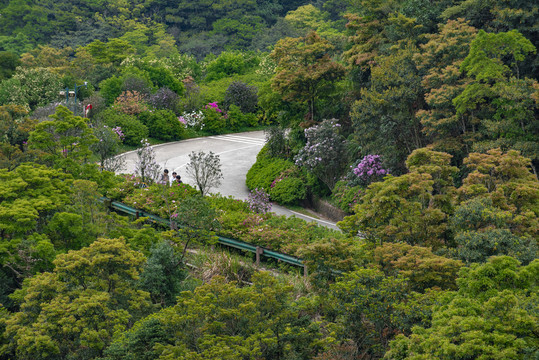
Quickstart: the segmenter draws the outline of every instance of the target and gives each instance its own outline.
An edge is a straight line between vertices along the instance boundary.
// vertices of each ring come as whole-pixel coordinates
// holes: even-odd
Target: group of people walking
[[[172,172],[172,177],[169,177],[169,173],[168,169],[164,169],[164,171],[161,178],[159,182],[160,183],[164,185],[169,185],[180,184],[182,183],[181,176],[175,172]]]

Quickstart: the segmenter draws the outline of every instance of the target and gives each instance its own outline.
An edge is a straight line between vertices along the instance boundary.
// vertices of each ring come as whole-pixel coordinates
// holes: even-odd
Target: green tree
[[[212,281],[197,288],[192,292],[183,292],[178,298],[176,305],[165,309],[138,324],[126,335],[116,340],[107,352],[108,360],[125,358],[126,354],[138,356],[133,353],[132,348],[151,348],[156,357],[164,357],[194,359],[210,359],[221,358],[242,360],[263,358],[268,359],[308,359],[313,357],[324,345],[319,327],[301,313],[306,306],[293,300],[291,287],[283,284],[266,273],[258,273],[253,276],[253,286],[239,287],[233,282],[227,284],[222,277],[216,277]],[[141,334],[150,334],[147,338]]]
[[[342,36],[336,28],[337,27],[335,23],[328,19],[328,14],[322,11],[311,4],[297,7],[297,9],[289,12],[285,17],[285,20],[302,33],[306,34],[311,31],[314,31],[322,37],[335,43],[338,38]]]
[[[536,115],[537,104],[532,97],[537,81],[527,78],[521,79],[520,68],[527,55],[535,53],[536,49],[531,42],[515,30],[509,32],[494,34],[480,31],[470,46],[470,52],[461,65],[461,70],[474,79],[453,101],[457,112],[457,116],[467,119],[466,121],[479,123],[478,129],[481,136],[475,143],[472,150],[480,152],[499,147],[504,150],[512,148],[520,151],[532,159],[535,174],[537,170],[539,148],[535,139],[538,135],[539,121]]]
[[[57,106],[56,113],[50,116],[51,120],[40,122],[29,136],[29,147],[40,150],[45,154],[45,158],[50,164],[64,169],[77,172],[79,166],[88,162],[91,154],[90,146],[97,141],[87,123],[87,119],[75,115],[64,106]]]
[[[354,103],[350,114],[353,124],[354,133],[351,140],[360,146],[364,154],[381,154],[392,172],[397,174],[403,172],[405,159],[414,150],[423,146],[425,142],[421,130],[421,124],[415,113],[418,108],[423,104],[423,90],[417,70],[412,57],[416,51],[415,47],[409,46],[390,55],[377,57],[376,64],[371,66],[371,86],[360,90],[360,98]]]
[[[177,296],[180,291],[180,285],[187,275],[186,271],[183,269],[182,262],[174,253],[174,248],[168,243],[163,241],[154,245],[150,250],[150,254],[144,267],[140,277],[140,284],[141,288],[149,292],[153,302],[159,304],[163,307],[170,306],[174,304]]]
[[[20,311],[14,314],[6,323],[6,336],[9,342],[1,351],[5,354],[12,354],[21,359],[37,358],[44,359],[60,359],[70,357],[81,359],[91,359],[101,355],[105,347],[110,343],[115,332],[124,331],[132,322],[146,313],[150,308],[149,294],[135,288],[145,258],[141,253],[131,250],[123,239],[99,239],[88,247],[58,256],[54,262],[55,268],[53,272],[40,274],[26,281],[22,289],[17,291],[13,296],[20,304]]]
[[[114,38],[105,43],[99,40],[96,40],[84,47],[93,57],[97,63],[111,63],[116,66],[120,65],[121,62],[130,55],[136,53],[136,48],[131,45],[126,41],[118,38]]]
[[[44,227],[45,219],[68,202],[69,187],[72,181],[70,175],[40,165],[28,163],[18,166],[15,170],[11,171],[0,169],[0,197],[1,201],[0,212],[0,229],[3,239],[35,231],[37,227]]]
[[[382,271],[374,269],[367,269],[361,268],[345,274],[334,284],[330,285],[331,301],[337,313],[337,322],[343,324],[342,337],[352,339],[357,348],[357,353],[364,357],[380,357],[384,352],[392,335],[397,329],[397,325],[391,318],[397,304],[406,298],[407,294],[406,287],[406,280],[400,275],[396,277],[386,277]]]
[[[478,262],[485,262],[489,257],[499,255],[508,255],[516,258],[526,265],[537,257],[538,251],[536,240],[530,235],[517,235],[512,232],[514,218],[520,216],[508,210],[502,210],[494,206],[492,198],[486,197],[478,197],[464,202],[458,206],[450,220],[451,226],[455,235],[455,241],[457,245],[457,253],[459,258],[467,263]]]
[[[15,70],[21,63],[19,56],[11,52],[6,51],[2,51],[0,54],[0,81],[8,79],[15,74]]]
[[[537,237],[539,226],[539,186],[536,176],[530,172],[530,160],[520,155],[518,151],[512,150],[505,153],[498,149],[491,149],[486,154],[472,153],[463,162],[471,171],[463,181],[463,185],[458,189],[459,197],[462,202],[475,198],[490,198],[494,207],[502,211],[499,215],[510,213],[512,216],[505,216],[506,227],[510,228],[512,233],[518,236],[524,236]]]
[[[539,259],[526,266],[520,266],[519,262],[512,257],[492,257],[486,264],[473,264],[470,268],[462,267],[458,281],[459,291],[448,293],[434,309],[430,326],[418,326],[413,328],[411,336],[398,335],[390,345],[390,349],[384,356],[388,359],[424,359],[431,358],[476,359],[482,358],[495,359],[530,359],[538,355],[539,342],[536,335],[539,322],[535,309],[537,302],[537,282],[539,271]]]
[[[374,264],[380,268],[387,276],[395,276],[399,274],[408,279],[408,283],[411,290],[423,292],[427,289],[437,287],[446,290],[452,290],[456,289],[456,280],[459,270],[464,265],[461,261],[448,258],[434,254],[431,249],[423,247],[410,245],[401,243],[387,243],[375,248],[373,252],[374,260]]]
[[[323,39],[314,31],[304,37],[298,38],[287,38],[279,40],[272,51],[271,56],[277,64],[276,74],[271,81],[273,90],[282,93],[284,100],[295,101],[307,105],[307,113],[308,125],[317,119],[317,104],[323,99],[329,96],[335,88],[335,82],[344,76],[344,67],[330,58],[330,51],[334,48],[328,41]]]
[[[446,152],[454,156],[453,161],[460,165],[464,157],[470,152],[473,142],[477,136],[475,130],[478,124],[471,119],[466,117],[458,116],[452,100],[464,90],[471,80],[460,72],[460,67],[464,58],[468,55],[470,44],[478,31],[461,18],[456,20],[450,20],[445,24],[439,24],[439,33],[426,35],[428,42],[420,46],[422,51],[414,55],[414,59],[423,75],[422,84],[426,91],[425,97],[426,107],[417,111],[416,115],[420,120],[423,127],[422,131],[433,145],[435,150]]]
[[[29,136],[29,132],[34,129],[36,122],[28,117],[28,113],[26,109],[19,105],[6,105],[0,107],[0,168],[6,168],[11,171],[22,162],[29,161],[32,152],[28,152],[24,145]]]
[[[453,212],[456,190],[454,186],[452,176],[457,172],[457,168],[450,166],[451,155],[423,148],[415,150],[408,158],[407,165],[410,173],[397,177],[389,176],[382,182],[375,182],[368,187],[355,209],[355,214],[344,219],[339,225],[343,231],[348,232],[354,235],[359,231],[365,235],[369,241],[378,243],[403,241],[411,245],[430,246],[436,249],[444,245],[450,245],[452,238],[447,224],[448,216]]]

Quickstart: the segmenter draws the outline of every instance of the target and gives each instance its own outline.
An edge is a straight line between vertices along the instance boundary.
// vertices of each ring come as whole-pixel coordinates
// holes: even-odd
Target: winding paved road
[[[188,155],[193,151],[211,151],[220,156],[223,178],[221,186],[217,188],[212,188],[210,192],[218,192],[223,195],[245,200],[248,196],[249,191],[245,184],[245,180],[247,172],[256,160],[256,156],[265,143],[264,131],[254,131],[234,134],[204,137],[157,145],[153,147],[156,153],[156,161],[163,167],[168,169],[170,174],[174,171],[181,175],[184,182],[194,185],[194,181],[184,172],[189,159]],[[295,216],[310,221],[315,221],[325,226],[337,229],[334,223],[310,217],[274,204],[271,211],[280,215]],[[135,150],[122,155],[126,158],[126,165],[124,169],[127,173],[133,173],[137,156]]]

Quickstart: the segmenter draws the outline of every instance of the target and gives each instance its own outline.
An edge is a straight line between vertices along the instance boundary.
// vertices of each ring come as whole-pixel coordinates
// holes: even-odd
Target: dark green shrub
[[[119,112],[113,109],[109,109],[100,113],[99,116],[106,125],[110,127],[115,127],[119,126],[125,136],[124,143],[128,145],[136,146],[139,145],[141,140],[148,137],[149,133],[148,128],[143,124],[134,116]]]
[[[150,137],[166,141],[180,140],[184,138],[186,131],[185,126],[181,123],[173,112],[169,110],[158,110],[151,112],[147,111],[139,114],[138,118],[144,125],[148,127]]]
[[[239,81],[235,81],[230,84],[225,93],[224,103],[225,109],[229,109],[233,105],[238,106],[242,113],[252,113],[256,112],[258,103],[258,90],[255,86],[251,86],[243,82]]]
[[[291,205],[296,204],[300,201],[306,199],[307,192],[305,183],[302,179],[295,177],[290,176],[275,181],[269,192],[272,200],[285,205]]]

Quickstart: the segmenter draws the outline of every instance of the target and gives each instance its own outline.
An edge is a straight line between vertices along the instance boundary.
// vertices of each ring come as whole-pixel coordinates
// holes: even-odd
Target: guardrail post
[[[306,265],[304,265],[304,276],[305,278],[308,277],[308,269]]]
[[[260,266],[260,254],[261,256],[264,252],[264,249],[258,246],[256,248],[256,265],[259,266]]]
[[[135,215],[136,219],[139,219],[140,216],[139,211],[136,211]]]

